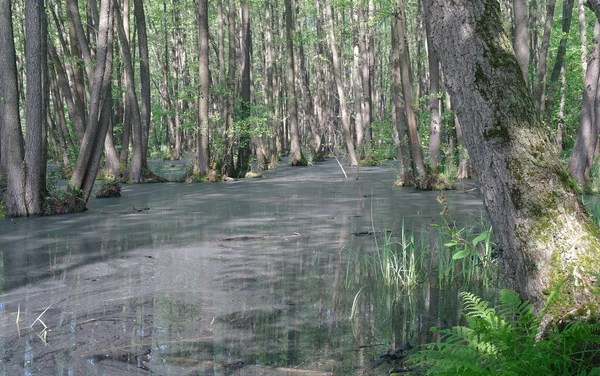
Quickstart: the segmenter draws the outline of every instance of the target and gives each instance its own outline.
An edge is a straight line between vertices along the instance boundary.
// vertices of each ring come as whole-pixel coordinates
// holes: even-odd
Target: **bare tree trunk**
[[[587,23],[586,21],[584,4],[585,0],[578,0],[578,15],[579,33],[580,37],[581,55],[582,73],[584,80],[586,75],[588,53],[587,48]]]
[[[134,14],[138,38],[139,59],[140,69],[140,83],[141,89],[140,93],[141,99],[140,115],[141,119],[141,144],[142,148],[141,153],[141,161],[142,175],[151,175],[147,163],[147,152],[148,148],[151,119],[151,103],[149,57],[148,42],[146,28],[146,22],[144,9],[142,0],[134,0]],[[135,147],[136,143],[134,141],[134,160],[136,152]],[[135,126],[134,129],[134,138],[137,137],[135,133]],[[133,167],[135,168],[135,162]]]
[[[440,81],[439,62],[437,53],[432,47],[429,27],[426,24],[427,42],[427,47],[429,67],[429,104],[430,116],[429,139],[429,165],[433,171],[437,171],[439,167],[441,137],[440,133],[441,129],[441,114]]]
[[[46,45],[45,16],[43,0],[26,0],[26,55],[27,65],[26,122],[25,174],[26,178],[25,197],[28,215],[36,215],[42,213],[42,190],[45,190],[45,176],[41,177],[41,168],[45,171],[46,157],[43,146],[45,134],[46,98],[45,75],[47,74],[46,55]]]
[[[556,53],[556,60],[552,72],[549,86],[547,91],[547,95],[545,107],[545,119],[548,124],[551,124],[552,116],[552,112],[554,104],[554,98],[558,85],[558,80],[563,67],[564,67],[567,44],[567,38],[570,28],[573,11],[574,0],[563,0],[562,23],[562,34],[559,47]]]
[[[415,181],[412,160],[408,144],[409,140],[407,129],[407,124],[406,113],[403,107],[405,105],[402,93],[402,85],[400,55],[400,44],[399,40],[400,36],[400,21],[398,17],[393,17],[391,25],[391,58],[390,62],[391,72],[391,102],[392,110],[391,114],[392,126],[392,132],[398,163],[399,173],[399,177],[395,184],[399,186],[414,185]]]
[[[402,81],[402,88],[408,125],[413,166],[415,176],[419,179],[425,178],[426,174],[418,129],[417,119],[414,110],[412,75],[410,67],[410,56],[407,37],[406,14],[405,10],[406,0],[397,0],[397,17],[399,18],[400,34],[399,40],[400,54],[400,62]]]
[[[533,95],[534,104],[538,114],[542,114],[544,110],[546,86],[546,79],[548,71],[548,65],[547,61],[548,57],[548,51],[550,44],[550,37],[556,0],[548,0],[542,45],[539,51],[538,62],[536,72],[536,77]]]
[[[291,146],[290,153],[292,166],[307,165],[301,149],[299,137],[297,99],[296,95],[295,82],[296,74],[294,64],[294,47],[293,43],[294,35],[294,29],[293,14],[291,0],[285,0],[286,39],[287,73],[288,105],[289,122],[291,141]]]
[[[82,141],[79,155],[69,185],[72,209],[81,209],[79,199],[85,204],[90,197],[94,181],[98,171],[110,117],[112,116],[110,104],[112,102],[110,88],[112,68],[113,12],[119,8],[117,4],[113,7],[110,0],[102,0],[101,4],[95,65],[94,66],[93,86],[91,92],[86,132]]]
[[[350,127],[350,121],[346,103],[346,99],[343,84],[340,57],[336,41],[333,16],[333,5],[330,4],[325,11],[327,15],[329,23],[329,39],[332,55],[333,72],[339,99],[339,103],[342,121],[342,128],[344,140],[346,145],[350,160],[350,166],[358,166],[358,160],[355,151],[354,143]]]
[[[595,115],[595,109],[600,102],[595,102],[598,95],[598,83],[600,71],[600,24],[597,20],[594,31],[594,41],[596,46],[588,61],[584,83],[583,94],[580,117],[578,132],[575,142],[569,166],[569,171],[581,187],[587,183],[586,172],[591,166],[594,158],[596,146],[598,141],[599,129]]]
[[[133,157],[130,178],[133,183],[140,183],[142,180],[143,156],[142,154],[143,150],[142,121],[140,115],[139,107],[135,90],[134,78],[134,74],[130,49],[129,42],[126,37],[123,21],[117,4],[115,4],[115,23],[116,21],[119,36],[121,53],[123,58],[123,62],[125,69],[126,87],[127,101],[129,105],[129,109],[132,123],[133,135]]]
[[[529,23],[527,7],[527,0],[513,0],[514,24],[514,30],[513,47],[515,51],[516,57],[522,72],[524,80],[527,86],[529,86],[529,78],[528,78],[530,54],[529,45]]]
[[[198,174],[205,175],[209,173],[209,75],[209,50],[208,41],[209,37],[208,22],[208,5],[207,0],[195,0],[198,28],[199,56],[199,89],[199,112],[198,116],[199,120],[199,128],[197,134],[197,143],[196,166]]]
[[[12,20],[12,8],[10,0],[0,0],[0,51],[0,87],[2,91],[0,95],[3,99],[0,103],[1,146],[2,162],[7,175],[6,206],[6,210],[9,216],[24,216],[28,214],[25,198],[25,172],[23,167],[24,151],[24,146],[19,109],[19,92]]]

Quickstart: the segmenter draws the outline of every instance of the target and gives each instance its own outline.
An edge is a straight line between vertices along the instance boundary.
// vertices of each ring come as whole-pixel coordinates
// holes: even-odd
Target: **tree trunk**
[[[2,91],[0,95],[3,99],[0,104],[1,146],[2,161],[7,177],[6,204],[5,208],[9,216],[24,216],[28,214],[25,199],[25,172],[23,167],[24,149],[19,109],[19,93],[15,50],[13,33],[11,4],[10,0],[0,0],[0,51],[0,79]]]
[[[69,185],[73,208],[78,207],[77,199],[81,199],[85,205],[90,196],[99,166],[110,117],[112,116],[110,104],[112,100],[110,88],[112,67],[113,14],[118,12],[118,4],[112,5],[110,0],[102,0],[100,11],[98,38],[94,68],[93,84],[90,97],[88,117],[88,126],[81,144],[80,152]]]
[[[564,316],[576,315],[585,316],[597,310],[599,296],[594,295],[594,278],[590,273],[600,270],[600,255],[599,231],[590,220],[554,150],[547,138],[523,79],[510,42],[503,27],[499,3],[495,0],[425,0],[428,18],[432,32],[432,40],[439,55],[448,88],[465,135],[465,140],[487,211],[493,226],[498,246],[501,277],[507,287],[516,291],[538,311],[546,304],[547,293],[563,283],[564,293],[555,298],[559,308],[555,313]]]
[[[585,80],[587,65],[588,50],[587,52],[587,23],[586,21],[584,4],[585,0],[578,0],[578,19],[580,40],[581,56],[582,72],[582,76]]]
[[[147,152],[148,148],[151,119],[151,102],[150,79],[148,41],[146,29],[146,22],[144,9],[142,0],[134,0],[134,15],[136,23],[138,38],[140,81],[140,86],[141,105],[140,109],[141,125],[141,161],[142,175],[148,174],[149,170],[147,164]],[[136,153],[135,147],[136,143],[134,141],[134,157]],[[134,127],[134,138],[136,137]]]
[[[357,166],[358,162],[355,150],[354,143],[350,127],[350,121],[347,108],[345,95],[342,78],[342,73],[340,57],[337,45],[335,34],[333,15],[333,5],[326,6],[326,11],[329,23],[329,39],[332,55],[333,73],[339,98],[339,103],[341,115],[343,135],[349,156],[351,166]]]
[[[285,0],[286,39],[287,74],[288,103],[289,123],[291,142],[291,146],[290,153],[292,166],[306,165],[300,146],[298,123],[298,114],[296,93],[295,86],[295,80],[296,74],[294,64],[294,48],[293,43],[294,33],[293,26],[294,24],[291,0]]]
[[[545,107],[545,119],[547,124],[551,124],[553,107],[555,98],[554,97],[557,89],[559,85],[558,82],[562,70],[565,63],[565,59],[567,44],[567,38],[570,28],[573,11],[574,0],[564,0],[563,4],[562,19],[562,34],[558,50],[557,49],[555,63],[552,72],[550,82],[547,93],[547,97]]]
[[[208,5],[207,0],[195,0],[198,28],[199,56],[199,89],[198,87],[199,95],[199,112],[198,116],[199,122],[199,128],[197,134],[197,143],[196,166],[198,174],[205,175],[209,173],[209,51],[208,40],[209,36],[208,23]]]
[[[522,72],[524,80],[527,86],[529,86],[529,78],[528,78],[530,54],[529,45],[529,24],[527,6],[527,0],[513,0],[514,24],[514,30],[513,47],[515,51],[516,57]]]
[[[26,185],[25,196],[28,214],[35,215],[42,213],[42,190],[45,190],[45,176],[41,177],[41,168],[45,171],[46,157],[43,146],[45,134],[44,129],[46,110],[45,86],[46,64],[46,33],[44,32],[45,14],[42,0],[26,0],[26,44],[25,49],[27,65],[26,70],[27,85],[26,100],[26,134],[25,167]]]
[[[143,138],[142,121],[135,91],[134,74],[130,47],[127,39],[123,21],[117,4],[115,4],[115,20],[118,31],[122,58],[122,62],[125,68],[126,87],[127,101],[132,124],[133,136],[133,158],[131,168],[130,180],[134,183],[140,183],[142,180],[143,158]]]
[[[441,105],[440,90],[439,86],[440,82],[439,61],[436,51],[432,47],[429,27],[426,25],[428,59],[429,67],[429,106],[430,116],[429,139],[429,165],[433,171],[437,171],[439,167],[441,137],[440,133],[441,129]]]
[[[406,4],[406,0],[397,0],[397,17],[399,18],[400,34],[399,38],[400,56],[400,63],[403,95],[410,139],[410,143],[414,173],[416,178],[421,179],[425,178],[426,174],[418,129],[417,119],[414,110],[413,91],[413,83],[410,65],[410,56],[407,35],[406,14],[405,10]]]
[[[583,94],[578,132],[573,149],[569,167],[569,171],[581,187],[587,183],[586,176],[586,171],[591,167],[595,153],[596,146],[598,142],[599,128],[595,116],[596,98],[598,95],[598,84],[600,69],[600,23],[597,21],[594,31],[594,41],[596,46],[588,61],[584,83]]]
[[[391,76],[391,103],[392,109],[391,113],[392,127],[392,135],[396,151],[397,161],[398,159],[399,176],[395,184],[399,186],[414,185],[414,174],[412,170],[412,160],[408,144],[409,138],[407,130],[407,124],[406,113],[404,109],[404,99],[402,93],[402,86],[400,56],[400,44],[399,40],[400,36],[400,21],[398,17],[393,17],[391,25],[391,58],[390,62]]]
[[[535,86],[533,93],[533,101],[537,112],[541,115],[544,110],[544,101],[546,89],[546,80],[548,68],[548,52],[550,44],[550,38],[556,0],[548,0],[547,7],[543,38],[541,47],[539,51],[538,62],[536,72]]]

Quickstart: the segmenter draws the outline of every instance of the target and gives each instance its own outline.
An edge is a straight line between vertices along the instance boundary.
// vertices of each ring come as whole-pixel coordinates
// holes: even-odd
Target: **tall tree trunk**
[[[207,0],[195,0],[198,27],[199,59],[199,94],[199,112],[198,116],[199,122],[199,128],[197,134],[197,146],[196,163],[197,172],[201,175],[206,175],[209,171],[209,50],[208,41],[209,37],[208,22],[208,5]]]
[[[546,14],[546,21],[545,23],[542,44],[539,52],[535,83],[533,94],[533,102],[538,114],[542,114],[544,110],[546,87],[546,79],[548,71],[548,52],[550,44],[550,38],[556,0],[548,0]]]
[[[46,56],[46,47],[45,16],[43,0],[26,0],[26,44],[25,49],[27,65],[26,122],[25,177],[26,175],[26,185],[25,196],[28,214],[35,215],[42,213],[42,190],[45,190],[45,177],[41,175],[42,167],[45,173],[46,156],[43,148],[45,134],[46,98],[45,94],[47,90],[45,77],[47,73]]]
[[[363,9],[363,15],[360,21],[360,41],[362,80],[362,102],[361,100],[363,128],[364,130],[365,143],[370,144],[372,140],[371,135],[372,111],[372,87],[371,83],[372,79],[372,55],[373,51],[372,20],[374,9],[373,0],[366,0],[368,4],[368,8],[366,12]]]
[[[151,119],[151,100],[150,81],[149,56],[148,41],[146,29],[146,19],[142,0],[134,0],[134,14],[138,38],[138,42],[140,71],[140,83],[141,105],[140,109],[141,123],[141,144],[142,148],[141,153],[142,175],[146,175],[150,173],[147,164],[147,152],[148,148]],[[134,129],[134,138],[137,137],[135,133],[135,126]],[[136,152],[134,149],[134,155]]]
[[[81,199],[84,205],[90,197],[95,179],[98,171],[106,134],[112,114],[111,107],[112,98],[110,89],[112,70],[113,17],[114,12],[118,14],[118,5],[112,6],[111,0],[101,0],[100,14],[96,53],[96,59],[94,67],[93,84],[91,92],[86,132],[82,141],[79,155],[69,185],[72,202],[72,209],[76,209],[81,203],[76,200]],[[123,22],[119,22],[121,29]]]
[[[344,141],[346,145],[350,160],[350,166],[358,166],[358,160],[356,155],[355,148],[350,126],[350,121],[346,101],[342,78],[341,60],[336,41],[333,14],[333,5],[325,6],[329,24],[329,40],[331,49],[332,57],[333,72],[339,99],[339,104],[340,108]]]
[[[565,59],[567,44],[567,38],[570,28],[573,11],[574,0],[564,0],[563,4],[562,19],[562,34],[558,50],[557,49],[555,63],[552,72],[550,82],[547,93],[547,97],[545,107],[545,119],[548,124],[551,124],[552,116],[552,112],[554,104],[554,96],[559,85],[558,82],[561,72],[565,63]]]
[[[586,21],[584,4],[585,0],[578,0],[578,19],[580,40],[581,52],[582,75],[585,80],[586,74],[588,53],[587,48],[587,23]]]
[[[227,98],[226,121],[226,145],[227,149],[225,158],[226,160],[225,174],[230,176],[235,173],[233,150],[234,145],[233,140],[234,115],[236,98],[236,84],[235,80],[236,74],[236,62],[237,50],[235,44],[235,13],[233,4],[230,4],[228,12],[228,33],[229,37],[228,48],[228,61],[227,84],[228,93]]]
[[[287,73],[288,104],[289,122],[291,141],[291,146],[290,153],[292,166],[306,165],[306,163],[300,147],[299,131],[298,126],[298,114],[295,82],[296,74],[294,64],[294,47],[293,43],[294,35],[294,26],[291,0],[285,0],[286,39]]]
[[[527,86],[529,86],[529,79],[528,75],[529,69],[530,52],[529,47],[529,21],[527,7],[527,0],[513,0],[514,24],[514,30],[513,47],[515,51],[516,57],[522,72],[524,80]]]
[[[117,26],[119,37],[121,53],[125,70],[126,88],[127,100],[131,118],[133,134],[133,158],[131,167],[130,180],[134,183],[140,183],[142,180],[143,158],[143,139],[142,120],[140,114],[139,105],[137,99],[137,95],[135,91],[134,74],[130,47],[127,39],[123,21],[117,4],[115,4],[115,21]]]
[[[409,47],[407,38],[406,11],[405,13],[406,0],[397,0],[397,17],[399,18],[400,34],[399,38],[400,56],[400,63],[402,83],[402,88],[405,105],[406,116],[408,123],[412,159],[415,176],[419,179],[425,178],[426,174],[418,129],[417,119],[414,111],[413,90],[413,83],[410,65],[410,58]]]
[[[556,298],[559,309],[556,314],[584,316],[597,309],[599,296],[595,295],[594,278],[590,273],[600,270],[600,246],[598,232],[569,182],[569,178],[547,138],[523,79],[510,42],[503,27],[499,3],[495,0],[426,0],[427,18],[431,28],[434,47],[438,52],[452,100],[464,131],[465,140],[482,194],[484,203],[493,226],[500,254],[499,260],[501,276],[505,286],[516,291],[538,311],[546,304],[547,293],[562,284],[563,293]]]
[[[429,139],[429,165],[433,171],[437,171],[439,167],[441,136],[441,106],[440,89],[439,87],[440,81],[439,62],[437,53],[432,47],[429,26],[426,25],[428,59],[429,65],[429,106],[430,116]]]
[[[596,46],[588,61],[584,83],[583,94],[578,132],[575,142],[569,166],[569,171],[575,178],[580,186],[587,184],[586,172],[591,167],[594,157],[599,133],[598,120],[595,116],[595,109],[597,105],[596,98],[598,95],[598,81],[600,78],[600,23],[597,22],[594,30],[594,41]]]
[[[0,87],[2,91],[0,95],[3,99],[0,103],[1,146],[2,162],[7,175],[6,210],[9,216],[24,216],[28,214],[25,198],[25,172],[23,167],[24,151],[24,143],[21,131],[21,125],[19,109],[19,91],[12,21],[12,8],[10,0],[0,0],[0,51]]]
[[[390,60],[391,76],[391,103],[392,109],[391,113],[392,127],[392,134],[396,152],[396,156],[398,161],[399,177],[395,184],[399,186],[414,185],[414,174],[412,166],[412,160],[408,143],[409,139],[407,128],[407,124],[406,113],[404,109],[405,102],[402,93],[402,85],[400,55],[400,19],[397,17],[393,17],[391,25],[391,56]]]

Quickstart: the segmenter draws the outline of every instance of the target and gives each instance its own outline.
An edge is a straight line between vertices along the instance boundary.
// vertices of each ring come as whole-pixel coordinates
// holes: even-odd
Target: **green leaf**
[[[474,247],[475,246],[480,242],[482,241],[488,237],[488,232],[486,231],[484,231],[474,239],[473,239],[472,243]]]
[[[452,258],[454,260],[462,259],[469,255],[471,250],[465,249],[454,254]]]
[[[452,242],[448,242],[443,245],[446,247],[452,247],[457,245],[457,242],[455,241],[450,241]]]

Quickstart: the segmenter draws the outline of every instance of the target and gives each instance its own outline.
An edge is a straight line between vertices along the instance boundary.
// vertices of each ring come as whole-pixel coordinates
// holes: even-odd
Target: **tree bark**
[[[1,147],[2,161],[7,177],[6,203],[5,207],[9,216],[24,216],[28,214],[25,199],[25,172],[23,166],[24,146],[19,109],[19,92],[12,20],[12,8],[10,0],[0,0],[0,51],[0,79],[2,91],[0,94],[3,99],[0,103]]]
[[[199,107],[198,111],[199,127],[197,134],[196,166],[198,174],[205,175],[209,173],[209,50],[208,41],[209,37],[208,22],[208,5],[207,0],[195,0],[198,26],[199,60],[199,94]]]
[[[112,116],[110,104],[112,100],[110,89],[112,67],[113,14],[118,12],[118,4],[112,5],[110,0],[102,0],[101,4],[98,35],[98,39],[94,69],[93,85],[91,92],[86,132],[82,141],[79,155],[69,185],[73,206],[77,206],[76,199],[81,199],[85,205],[90,196],[99,166],[110,117]]]
[[[26,185],[25,196],[27,208],[29,215],[37,215],[42,213],[42,190],[45,190],[45,176],[42,177],[41,170],[45,171],[46,158],[44,147],[46,107],[45,85],[46,65],[46,35],[44,31],[45,17],[43,0],[26,0],[26,42],[25,49],[27,65],[26,70],[27,85],[26,98],[26,134],[25,167]]]
[[[406,14],[405,10],[406,4],[406,0],[396,0],[397,10],[397,16],[399,19],[399,31],[400,63],[402,83],[402,89],[410,139],[410,146],[415,177],[419,179],[425,178],[426,174],[423,156],[418,129],[417,119],[414,110],[413,91],[413,83],[410,65],[410,56],[407,35]]]
[[[437,53],[432,47],[429,27],[426,25],[428,59],[429,69],[429,106],[430,116],[429,139],[429,165],[433,171],[437,171],[439,167],[441,137],[440,133],[441,129],[441,105],[440,90],[439,86],[440,82],[439,61]]]
[[[554,104],[555,96],[556,91],[559,85],[558,82],[562,69],[565,63],[565,59],[567,44],[567,38],[570,28],[573,11],[574,0],[564,0],[563,4],[562,19],[562,34],[559,47],[556,53],[556,59],[553,68],[547,92],[547,97],[545,106],[545,114],[544,118],[548,124],[551,124],[552,116],[552,112]]]
[[[555,298],[557,309],[555,313],[561,316],[585,316],[597,310],[599,296],[594,295],[594,278],[590,273],[600,270],[600,252],[599,231],[590,220],[552,146],[549,142],[524,82],[510,42],[503,27],[499,4],[494,0],[425,0],[434,46],[439,54],[447,85],[464,132],[465,140],[482,194],[484,203],[493,226],[500,252],[499,260],[501,276],[506,286],[516,291],[538,311],[546,304],[547,293],[561,284],[564,293]]]
[[[533,93],[533,102],[538,114],[542,115],[544,110],[546,87],[546,79],[548,71],[548,52],[550,44],[550,38],[556,0],[548,0],[547,7],[543,38],[541,47],[539,51],[538,62],[536,72],[535,86]]]
[[[336,40],[333,16],[333,6],[330,4],[325,11],[327,14],[329,25],[329,39],[332,56],[333,73],[339,98],[339,103],[341,115],[343,136],[349,156],[351,166],[357,166],[358,164],[354,143],[350,127],[350,121],[348,113],[342,78],[341,62]]]
[[[121,17],[120,11],[117,3],[115,3],[115,21],[117,26],[119,37],[121,53],[125,70],[126,88],[127,100],[131,118],[133,134],[133,157],[130,178],[133,183],[140,183],[142,180],[143,158],[143,139],[142,120],[140,114],[139,105],[137,99],[137,95],[135,91],[134,74],[129,42],[127,39],[123,21]]]
[[[516,57],[522,72],[524,80],[527,86],[529,86],[529,81],[528,76],[530,55],[529,44],[529,23],[527,7],[527,0],[513,0],[514,28],[513,46],[515,51]]]
[[[285,0],[286,39],[287,75],[288,103],[289,123],[291,142],[290,154],[292,166],[306,165],[300,146],[298,123],[298,114],[296,93],[295,86],[295,80],[296,74],[294,64],[294,47],[293,43],[294,35],[294,26],[291,0]]]
[[[591,166],[594,158],[596,146],[598,142],[599,128],[595,116],[596,98],[598,95],[598,81],[600,78],[600,24],[597,20],[594,31],[595,48],[588,60],[583,90],[578,133],[575,142],[569,166],[569,171],[581,187],[587,183],[586,172]]]
[[[149,174],[149,170],[147,164],[147,152],[148,148],[151,119],[151,100],[149,58],[148,40],[147,35],[145,14],[142,0],[134,0],[134,17],[135,17],[138,40],[140,75],[140,88],[141,104],[140,108],[141,126],[141,144],[142,148],[141,153],[141,161],[142,175]],[[134,128],[134,138],[137,137]],[[136,150],[134,150],[134,156],[136,154]],[[134,149],[136,144],[134,141]]]

